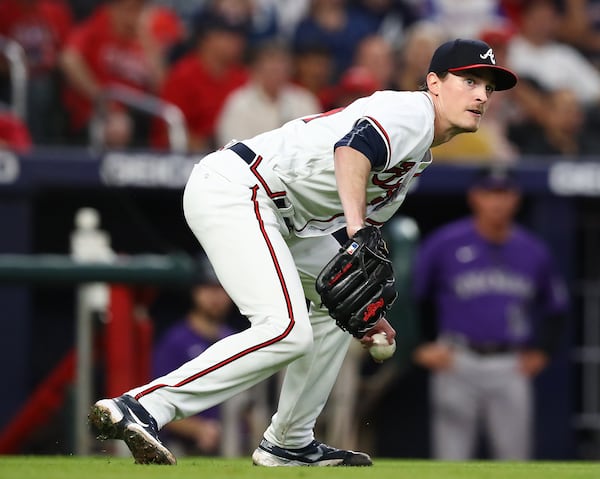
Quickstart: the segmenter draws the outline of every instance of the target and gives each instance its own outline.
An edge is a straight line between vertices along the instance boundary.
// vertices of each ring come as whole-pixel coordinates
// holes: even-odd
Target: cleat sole
[[[98,440],[119,439],[123,439],[122,435],[119,433],[118,422],[115,422],[112,416],[111,411],[108,407],[100,404],[95,404],[91,409],[88,418],[89,423]]]
[[[124,434],[124,440],[133,455],[136,464],[176,465],[176,458],[170,451],[150,435],[141,427],[135,424],[131,424],[127,428]]]

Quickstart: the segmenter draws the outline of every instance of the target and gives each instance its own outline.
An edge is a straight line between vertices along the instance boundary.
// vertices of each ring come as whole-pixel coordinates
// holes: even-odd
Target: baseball
[[[386,333],[377,333],[372,336],[373,341],[373,345],[369,349],[370,354],[374,360],[380,362],[390,358],[394,353],[396,349],[396,344],[395,339],[390,345],[388,342]]]

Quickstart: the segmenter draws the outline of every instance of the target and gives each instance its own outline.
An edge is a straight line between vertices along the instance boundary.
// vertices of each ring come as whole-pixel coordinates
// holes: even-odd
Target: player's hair
[[[418,90],[419,91],[429,91],[427,83],[427,81],[425,80],[419,85]],[[448,74],[450,72],[446,71],[438,74],[437,74],[439,78],[443,80]]]
[[[291,53],[290,49],[286,43],[280,40],[267,40],[260,42],[248,49],[246,62],[251,65],[271,56],[276,55],[288,56],[291,60]]]

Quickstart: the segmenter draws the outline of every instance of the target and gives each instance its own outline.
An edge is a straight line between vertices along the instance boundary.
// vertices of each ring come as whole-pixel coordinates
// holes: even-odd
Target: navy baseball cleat
[[[172,465],[176,464],[176,458],[162,443],[158,437],[158,428],[155,420],[137,400],[130,396],[124,395],[113,399],[101,399],[93,405],[88,418],[91,425],[99,440],[116,439],[124,440],[131,452],[137,464],[155,464]]]
[[[277,446],[263,438],[259,446],[253,453],[252,458],[254,465],[273,467],[284,466],[372,466],[371,458],[366,453],[337,449],[314,440],[307,446],[297,449],[285,449]]]

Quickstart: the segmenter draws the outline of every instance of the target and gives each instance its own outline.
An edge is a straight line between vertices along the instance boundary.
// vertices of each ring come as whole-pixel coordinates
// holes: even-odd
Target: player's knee
[[[290,332],[288,339],[290,346],[290,352],[296,357],[302,356],[310,351],[313,346],[313,333],[309,321],[298,322],[298,320]]]

